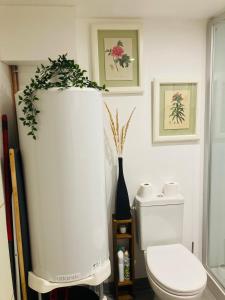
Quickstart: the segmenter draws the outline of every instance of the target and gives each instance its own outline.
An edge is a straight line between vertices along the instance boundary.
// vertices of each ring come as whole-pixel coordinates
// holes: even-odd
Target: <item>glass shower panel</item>
[[[225,287],[225,23],[219,23],[214,26],[214,46],[212,78],[212,95],[211,118],[211,150],[209,192],[209,222],[208,253],[207,264],[211,271],[219,282]]]

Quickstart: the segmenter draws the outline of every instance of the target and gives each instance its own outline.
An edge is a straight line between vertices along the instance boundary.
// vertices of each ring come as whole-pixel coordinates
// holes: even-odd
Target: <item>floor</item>
[[[225,266],[223,265],[224,266],[214,267],[216,268],[211,268],[212,273],[216,276],[215,277],[222,283],[225,282]]]
[[[151,291],[152,290],[148,290],[146,289],[142,291],[141,290],[136,293],[136,295],[135,300],[160,300],[153,296],[153,295]],[[211,293],[208,289],[206,289],[203,296],[202,295],[202,300],[216,300],[216,299]],[[114,298],[108,296],[107,299],[108,300],[113,300]]]
[[[202,300],[216,300],[216,299],[208,289],[207,288],[203,296]]]

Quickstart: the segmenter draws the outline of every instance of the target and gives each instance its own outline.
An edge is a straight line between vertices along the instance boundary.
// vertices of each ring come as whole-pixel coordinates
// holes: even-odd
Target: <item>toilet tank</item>
[[[154,196],[148,199],[144,199],[136,195],[136,208],[137,230],[138,240],[139,246],[142,250],[146,250],[149,246],[170,244],[182,242],[183,226],[183,214],[184,200],[182,195],[177,195],[176,197],[170,198],[166,197],[162,194]]]

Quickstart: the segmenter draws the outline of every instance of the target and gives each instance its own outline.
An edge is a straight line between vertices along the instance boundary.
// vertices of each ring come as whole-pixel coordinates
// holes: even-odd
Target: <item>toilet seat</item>
[[[206,272],[199,260],[188,250],[184,246],[180,244],[172,244],[174,245],[152,246],[147,248],[146,257],[147,271],[150,278],[156,283],[164,290],[171,294],[182,296],[191,296],[195,295],[199,293],[205,288],[207,280]]]

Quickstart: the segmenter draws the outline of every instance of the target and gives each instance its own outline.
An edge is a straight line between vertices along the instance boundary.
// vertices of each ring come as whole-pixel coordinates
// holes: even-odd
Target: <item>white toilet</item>
[[[137,229],[139,246],[145,253],[145,260],[147,275],[151,285],[157,297],[162,300],[166,300],[191,299],[195,300],[200,299],[203,292],[206,286],[207,280],[206,272],[200,261],[188,250],[181,244],[182,240],[183,224],[183,214],[184,200],[181,195],[171,198],[167,198],[161,195],[146,199],[136,196]]]

